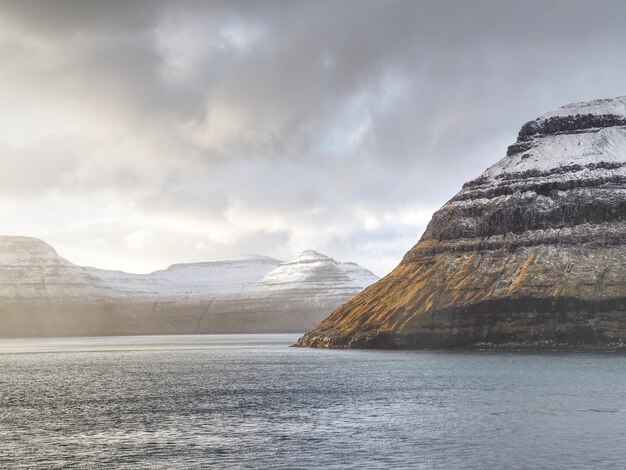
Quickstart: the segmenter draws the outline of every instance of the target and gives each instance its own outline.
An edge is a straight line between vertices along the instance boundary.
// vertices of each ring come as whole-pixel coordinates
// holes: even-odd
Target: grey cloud
[[[47,139],[43,142],[39,142],[37,146],[22,148],[16,148],[0,144],[0,157],[2,164],[0,171],[0,195],[21,198],[32,198],[43,193],[46,193],[58,186],[61,181],[72,176],[79,157],[75,149],[69,149],[54,139]],[[41,149],[39,145],[44,146],[46,150],[47,158],[41,158]]]
[[[388,267],[403,254],[409,239],[418,240],[422,226],[388,223],[388,230],[365,230],[356,213],[362,206],[379,215],[407,206],[437,208],[467,181],[502,156],[523,122],[567,102],[625,94],[623,53],[625,5],[619,1],[442,1],[344,1],[303,2],[27,1],[0,3],[0,22],[12,27],[0,36],[0,87],[41,103],[42,111],[61,107],[116,129],[108,142],[106,136],[69,135],[63,148],[53,152],[46,144],[29,150],[28,164],[37,175],[50,164],[50,172],[65,177],[24,183],[24,193],[45,195],[52,189],[71,197],[107,190],[113,199],[136,201],[142,214],[170,214],[231,224],[233,210],[242,207],[261,218],[285,220],[283,228],[276,229],[283,247],[260,242],[265,236],[259,227],[258,250],[254,250],[254,236],[235,223],[242,251],[280,250],[284,256],[309,227],[328,225],[330,232],[313,248],[335,250],[337,259],[353,259]],[[6,187],[3,195],[18,198],[20,192]],[[374,245],[384,263],[371,256]],[[12,171],[24,174],[26,162]]]

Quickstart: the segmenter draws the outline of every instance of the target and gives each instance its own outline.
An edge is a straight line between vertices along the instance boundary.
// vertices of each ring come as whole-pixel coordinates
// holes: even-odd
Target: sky
[[[41,237],[75,264],[145,273],[179,262],[207,261],[257,253],[288,260],[311,248],[343,261],[354,261],[382,276],[398,264],[403,254],[418,241],[433,212],[459,191],[463,184],[503,157],[523,123],[557,107],[573,102],[626,95],[626,3],[619,1],[446,1],[187,1],[0,1],[0,234]]]

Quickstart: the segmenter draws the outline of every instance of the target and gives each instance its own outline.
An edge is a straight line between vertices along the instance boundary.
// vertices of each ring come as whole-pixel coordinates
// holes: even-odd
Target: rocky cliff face
[[[306,252],[293,262],[285,263],[270,257],[254,255],[222,261],[173,265],[167,269],[144,275],[79,267],[62,258],[47,244],[40,240],[24,237],[0,237],[0,336],[31,336],[214,333],[303,331],[316,325],[327,313],[378,279],[369,271],[350,263],[339,263],[316,252]]]
[[[330,347],[440,348],[461,347],[500,347],[623,348],[626,341],[626,97],[570,105],[542,116],[522,126],[516,143],[508,147],[507,156],[470,182],[435,214],[419,242],[404,257],[399,266],[384,278],[336,310],[315,329],[299,340],[301,346]]]
[[[61,298],[77,298],[100,297],[104,294],[97,288],[95,278],[88,273],[86,269],[75,265],[60,257],[51,246],[40,240],[34,238],[5,236],[0,238],[0,296],[5,297],[28,298],[35,296],[42,296],[48,299]]]
[[[93,276],[84,268],[75,265],[60,257],[52,247],[40,240],[27,237],[5,237],[0,237],[0,336],[32,336],[46,333],[55,334],[61,331],[71,334],[87,333],[103,328],[103,315],[109,307],[107,292],[99,284],[98,279]]]

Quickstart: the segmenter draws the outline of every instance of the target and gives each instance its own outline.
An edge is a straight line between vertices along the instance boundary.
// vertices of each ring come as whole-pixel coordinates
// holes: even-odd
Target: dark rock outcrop
[[[388,275],[336,310],[316,328],[301,338],[297,345],[314,347],[395,348],[446,348],[469,347],[524,348],[624,348],[626,341],[626,97],[569,105],[523,125],[517,142],[509,148],[506,157],[469,183],[434,215],[418,244],[405,255],[400,265]]]

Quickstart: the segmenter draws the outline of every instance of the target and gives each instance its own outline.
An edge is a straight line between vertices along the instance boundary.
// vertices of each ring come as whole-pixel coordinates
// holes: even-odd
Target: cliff
[[[445,348],[468,347],[524,348],[623,348],[626,341],[626,97],[570,105],[526,123],[504,158],[469,183],[434,215],[422,237],[391,273],[336,310],[317,327],[299,340],[299,346],[353,348]]]

